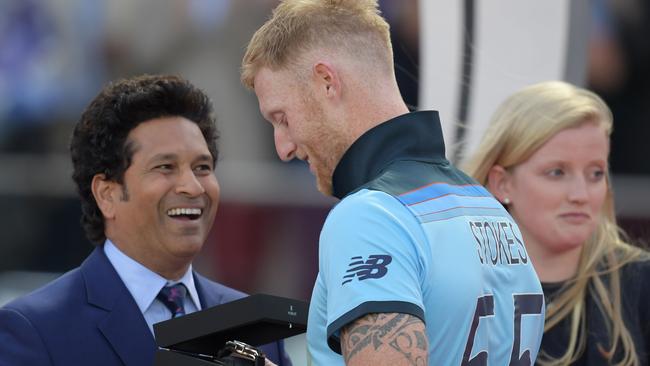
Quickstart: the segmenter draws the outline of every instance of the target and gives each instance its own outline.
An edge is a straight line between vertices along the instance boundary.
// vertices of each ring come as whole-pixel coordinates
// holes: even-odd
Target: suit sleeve
[[[50,358],[43,342],[37,330],[25,316],[16,310],[6,309],[0,309],[0,366],[41,365],[52,365]]]
[[[265,354],[267,358],[278,366],[292,366],[292,363],[285,349],[283,340],[279,340],[279,341],[265,345],[260,347]]]

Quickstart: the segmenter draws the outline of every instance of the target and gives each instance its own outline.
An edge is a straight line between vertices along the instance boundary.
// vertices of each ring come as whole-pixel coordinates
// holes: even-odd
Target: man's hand
[[[418,318],[409,314],[395,313],[379,313],[377,314],[370,314],[358,319],[344,327],[341,332],[341,346],[344,359],[347,366],[411,365],[424,366],[428,364],[428,341],[426,335],[424,323]]]

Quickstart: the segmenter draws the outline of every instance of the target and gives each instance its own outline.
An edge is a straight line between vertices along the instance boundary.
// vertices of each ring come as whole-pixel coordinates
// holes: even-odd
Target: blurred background
[[[0,305],[80,264],[93,248],[85,238],[79,224],[80,208],[72,182],[68,147],[69,136],[84,107],[109,80],[144,73],[169,73],[183,76],[207,92],[214,103],[221,136],[219,143],[221,155],[216,172],[222,187],[222,197],[214,228],[195,266],[208,277],[248,293],[260,292],[308,300],[317,270],[317,247],[320,228],[335,201],[320,195],[308,170],[299,162],[283,164],[276,158],[271,127],[260,117],[255,96],[239,85],[239,66],[247,42],[278,2],[273,0],[1,0],[0,13]],[[584,37],[578,40],[579,47],[560,45],[573,51],[567,65],[577,70],[577,81],[600,94],[613,109],[615,120],[611,160],[620,223],[636,241],[650,241],[650,47],[650,3],[644,0],[571,0],[583,4]],[[417,110],[423,90],[446,90],[421,81],[422,70],[438,67],[435,60],[422,64],[421,49],[430,33],[422,31],[429,22],[435,25],[435,15],[424,14],[424,0],[383,0],[380,7],[391,26],[398,82],[407,104]],[[453,0],[442,4],[464,7],[464,18],[446,20],[468,40],[467,9],[484,14],[488,5],[503,18],[512,17],[506,1],[483,3]],[[548,30],[567,25],[566,20],[541,19]],[[479,30],[466,44],[471,49],[482,40]],[[504,51],[515,60],[520,49],[513,47]],[[464,122],[462,116],[454,111],[450,123]],[[487,123],[489,116],[484,115],[480,123]],[[467,75],[457,74],[465,84]],[[437,110],[435,97],[429,104]]]

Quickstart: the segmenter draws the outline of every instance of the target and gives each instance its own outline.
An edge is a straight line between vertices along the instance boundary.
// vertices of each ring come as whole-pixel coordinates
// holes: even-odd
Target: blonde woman
[[[509,97],[497,110],[486,133],[477,150],[464,164],[465,171],[485,186],[508,210],[520,227],[529,254],[543,286],[547,305],[545,328],[537,365],[648,365],[650,360],[650,264],[648,253],[625,242],[615,221],[613,198],[608,172],[609,139],[612,129],[612,115],[605,103],[596,94],[563,82],[544,82],[526,88]]]

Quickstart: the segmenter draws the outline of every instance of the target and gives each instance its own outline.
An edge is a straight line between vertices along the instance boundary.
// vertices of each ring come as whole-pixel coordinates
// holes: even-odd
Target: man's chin
[[[172,245],[176,254],[183,257],[187,257],[197,255],[201,250],[206,240],[199,236],[194,237],[182,236],[176,240],[176,243]]]
[[[326,180],[317,177],[317,187],[318,191],[327,196],[332,196],[333,194],[333,188],[331,180],[332,179]]]

